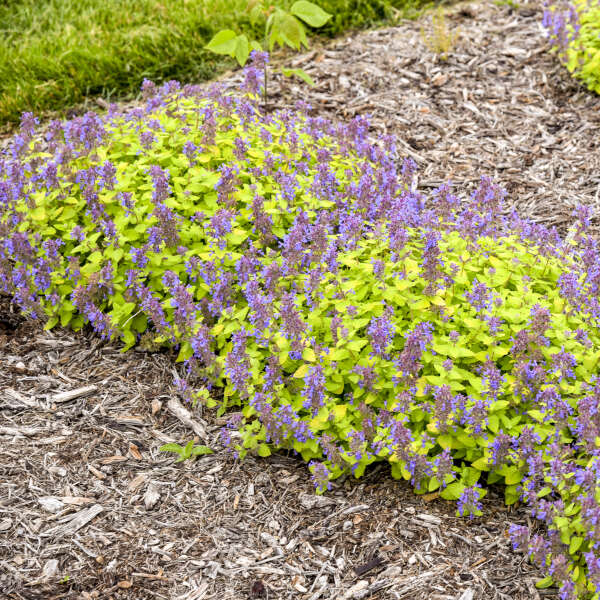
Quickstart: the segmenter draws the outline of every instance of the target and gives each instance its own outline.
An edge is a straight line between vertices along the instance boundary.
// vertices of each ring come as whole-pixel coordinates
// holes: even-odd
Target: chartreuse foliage
[[[600,94],[600,2],[596,0],[576,0],[572,2],[550,2],[546,8],[544,15],[544,23],[553,46],[557,50],[562,61],[575,78],[581,80],[590,90]]]
[[[567,68],[591,90],[600,94],[600,3],[595,2],[583,11],[580,18],[581,26],[578,39],[569,47]]]
[[[317,488],[323,491],[344,472],[360,478],[371,463],[387,461],[394,477],[410,480],[418,493],[433,492],[458,503],[459,514],[482,515],[487,484],[503,485],[507,504],[522,500],[546,528],[543,536],[517,526],[511,532],[515,545],[525,550],[550,577],[540,585],[560,584],[563,597],[599,597],[599,543],[600,352],[597,242],[585,232],[589,216],[583,209],[568,239],[514,216],[503,217],[503,192],[485,177],[469,199],[459,200],[445,184],[427,198],[412,190],[413,162],[399,163],[392,137],[369,143],[364,119],[337,126],[299,110],[264,115],[259,108],[261,73],[254,67],[247,69],[244,94],[232,94],[216,86],[205,93],[194,87],[144,85],[145,107],[102,119],[92,114],[63,124],[53,123],[43,141],[35,136],[35,119],[25,114],[20,133],[0,158],[0,285],[26,313],[78,329],[88,322],[102,337],[122,339],[124,346],[176,347],[187,376],[175,382],[183,396],[223,411],[236,408],[222,439],[238,457],[252,451],[267,457],[275,447],[295,451],[308,461]],[[192,446],[168,448],[185,457],[206,451]]]

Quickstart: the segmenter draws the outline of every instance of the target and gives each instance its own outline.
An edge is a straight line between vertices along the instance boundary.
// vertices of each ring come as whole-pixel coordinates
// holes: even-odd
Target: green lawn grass
[[[111,100],[136,96],[144,78],[160,81],[171,79],[196,82],[206,80],[233,66],[235,62],[213,55],[202,48],[222,28],[240,29],[259,38],[262,30],[254,30],[245,13],[246,0],[5,0],[0,5],[0,129],[18,121],[22,112],[33,111],[38,114],[54,111],[61,113],[88,97],[100,95]],[[319,33],[330,37],[347,30],[373,26],[399,16],[412,16],[429,0],[315,0],[334,17]],[[292,3],[285,0],[274,0],[275,4],[286,6]]]

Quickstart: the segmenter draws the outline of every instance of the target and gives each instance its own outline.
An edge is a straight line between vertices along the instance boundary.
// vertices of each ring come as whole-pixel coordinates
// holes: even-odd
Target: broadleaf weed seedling
[[[197,456],[211,454],[215,452],[207,446],[199,445],[196,446],[193,440],[191,440],[184,446],[174,443],[170,443],[163,445],[158,449],[162,452],[172,452],[179,455],[175,462],[182,462],[189,459],[196,458]]]
[[[304,24],[314,28],[322,27],[332,16],[317,5],[307,0],[297,0],[288,11],[276,6],[265,3],[264,0],[250,0],[246,8],[251,21],[254,25],[262,19],[265,23],[263,44],[257,40],[249,40],[245,34],[238,34],[229,29],[218,32],[204,48],[217,54],[226,55],[236,59],[240,66],[245,66],[252,51],[261,52],[265,51],[272,52],[275,46],[288,47],[299,51],[302,46],[309,48]],[[288,69],[282,67],[281,72],[286,77],[297,76],[309,85],[314,85],[312,78],[301,68]],[[267,88],[268,84],[267,69],[267,61],[265,60],[262,67],[263,71],[263,96],[265,111],[267,106]]]

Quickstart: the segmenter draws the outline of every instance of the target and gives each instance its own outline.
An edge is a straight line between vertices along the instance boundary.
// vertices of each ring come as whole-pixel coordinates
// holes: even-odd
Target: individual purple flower
[[[422,365],[420,361],[427,346],[432,340],[433,325],[428,322],[423,322],[416,325],[413,330],[405,336],[406,340],[404,347],[399,357],[396,362],[397,367],[405,377],[416,377]]]
[[[454,478],[456,474],[456,470],[454,466],[454,462],[451,453],[449,449],[444,449],[443,452],[436,457],[433,462],[435,469],[435,474],[441,488],[444,489],[447,485],[447,478],[450,477]]]
[[[311,412],[311,414],[314,418],[325,402],[325,384],[326,382],[322,364],[311,365],[305,379],[305,385],[302,393],[303,399],[303,407]]]
[[[330,471],[324,463],[312,460],[310,461],[308,466],[312,473],[311,478],[317,490],[320,491],[330,490],[332,486],[330,479]]]
[[[443,265],[443,261],[441,258],[441,250],[439,246],[439,241],[441,240],[441,236],[439,232],[432,230],[427,230],[421,235],[424,245],[422,256],[422,268],[421,275],[428,283],[424,291],[425,295],[430,295],[434,294],[437,287],[436,281],[443,276],[441,268]]]
[[[159,333],[166,335],[172,340],[171,328],[168,322],[160,300],[153,294],[151,290],[139,282],[135,289],[136,294],[139,300],[141,309],[152,322]]]
[[[502,467],[512,455],[513,443],[512,437],[502,431],[496,434],[490,447],[491,451],[491,462],[494,467]]]
[[[255,328],[257,332],[263,332],[270,325],[273,314],[273,301],[274,299],[272,294],[265,294],[261,292],[258,282],[254,279],[248,282],[244,291],[250,310],[248,317],[249,320]]]
[[[173,318],[174,323],[178,328],[180,333],[184,333],[190,330],[194,325],[199,308],[194,301],[191,291],[191,289],[182,284],[177,274],[172,271],[168,270],[164,273],[162,280],[165,287],[172,296],[170,303],[174,309]]]
[[[338,312],[334,310],[333,316],[331,320],[330,329],[334,345],[335,345],[339,342],[340,336],[345,339],[347,338],[349,333],[347,328],[343,326],[343,321],[342,317]]]
[[[210,219],[210,224],[212,231],[212,235],[216,238],[220,249],[224,249],[227,243],[226,236],[232,229],[232,222],[235,216],[233,212],[225,209],[218,209]]]
[[[191,167],[195,163],[197,154],[200,148],[190,140],[187,140],[183,146],[182,152],[188,160]]]
[[[492,316],[487,319],[488,327],[489,334],[493,337],[497,337],[498,335],[502,334],[501,327],[504,322],[502,319],[496,316]]]
[[[298,310],[295,304],[295,296],[291,293],[286,293],[282,299],[280,314],[282,325],[282,332],[286,338],[292,342],[292,350],[289,356],[293,359],[300,359],[303,348],[303,337],[307,330],[307,326],[302,319]]]
[[[481,370],[484,393],[490,398],[491,402],[496,401],[501,393],[502,387],[506,380],[500,369],[498,368],[494,362],[488,359],[484,364]]]
[[[384,261],[378,259],[372,261],[373,267],[373,273],[376,278],[381,281],[383,281],[384,276],[385,272],[385,265]]]
[[[446,385],[434,388],[433,392],[434,402],[433,412],[435,419],[435,425],[440,432],[446,432],[454,423],[458,405],[457,399],[451,390],[450,386]]]
[[[480,485],[476,483],[475,485],[467,487],[464,489],[458,501],[458,514],[461,516],[468,516],[471,520],[476,516],[481,515],[482,509],[482,505],[480,501],[481,494],[480,490],[482,489]]]
[[[493,300],[492,290],[488,286],[483,283],[479,282],[476,277],[473,281],[472,286],[470,291],[465,292],[465,296],[470,304],[475,309],[476,313],[481,314],[491,309]]]
[[[404,184],[407,188],[410,188],[412,184],[413,178],[418,168],[415,162],[412,158],[405,158],[402,165],[401,174],[402,180]]]
[[[367,335],[373,349],[373,355],[378,356],[383,358],[387,357],[387,351],[393,339],[395,332],[395,326],[391,319],[393,315],[393,310],[390,306],[386,306],[384,314],[378,317],[373,317],[370,322],[367,328]]]
[[[552,373],[558,376],[558,382],[562,381],[565,377],[569,379],[576,377],[574,369],[577,367],[577,361],[575,357],[572,353],[566,352],[563,345],[562,350],[551,355],[551,365]]]
[[[359,387],[368,391],[373,391],[374,387],[374,383],[376,382],[378,377],[375,369],[371,366],[364,366],[358,365],[353,368],[353,372],[358,374],[360,378],[358,383]]]
[[[152,131],[144,130],[140,135],[140,144],[145,150],[149,150],[152,146],[157,140]]]
[[[134,264],[138,269],[142,269],[148,264],[149,258],[147,254],[148,248],[146,246],[137,248],[133,247],[129,250]]]
[[[25,112],[21,115],[21,119],[19,129],[20,133],[27,139],[31,139],[34,135],[36,126],[39,125],[39,119],[31,112]]]
[[[77,225],[71,230],[70,235],[72,239],[77,241],[82,242],[85,240],[85,233],[82,228],[81,226]]]
[[[248,384],[251,378],[250,365],[250,360],[246,350],[247,338],[247,333],[243,328],[238,331],[234,332],[232,337],[233,347],[231,351],[227,354],[225,361],[225,372],[235,390],[243,397],[248,397],[249,393]]]
[[[527,526],[512,524],[509,528],[509,534],[512,544],[514,550],[528,551],[527,550],[529,546],[530,538],[530,531]]]
[[[168,170],[164,170],[157,165],[150,166],[149,172],[151,176],[153,187],[152,199],[155,204],[160,205],[171,195],[171,188],[169,182],[170,175]]]

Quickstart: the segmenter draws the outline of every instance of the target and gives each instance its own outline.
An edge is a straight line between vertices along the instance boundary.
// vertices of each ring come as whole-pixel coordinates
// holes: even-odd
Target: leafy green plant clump
[[[600,3],[596,0],[576,0],[572,2],[549,2],[546,7],[543,23],[547,30],[549,38],[553,47],[571,74],[577,79],[581,80],[587,88],[596,93],[600,94]]]
[[[316,487],[323,492],[343,473],[360,477],[375,462],[388,462],[393,476],[411,481],[417,493],[431,492],[458,503],[459,514],[482,516],[487,485],[503,485],[507,504],[522,500],[545,528],[542,535],[514,526],[511,539],[549,575],[540,585],[560,584],[562,597],[600,598],[600,490],[598,483],[600,436],[600,265],[597,241],[587,233],[590,213],[582,207],[568,238],[503,211],[504,192],[485,176],[469,198],[457,198],[448,182],[426,197],[413,189],[414,162],[400,159],[392,136],[370,141],[366,119],[338,125],[311,115],[310,106],[265,115],[260,104],[265,56],[255,53],[240,94],[215,85],[206,91],[193,86],[143,84],[145,107],[101,118],[92,113],[65,123],[53,122],[43,139],[36,135],[36,119],[24,114],[19,133],[0,157],[0,287],[29,315],[76,328],[91,326],[101,336],[146,348],[175,347],[187,374],[175,381],[183,398],[233,412],[222,441],[237,456],[286,448],[308,461]],[[186,458],[209,450],[192,446],[167,448]]]

